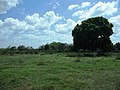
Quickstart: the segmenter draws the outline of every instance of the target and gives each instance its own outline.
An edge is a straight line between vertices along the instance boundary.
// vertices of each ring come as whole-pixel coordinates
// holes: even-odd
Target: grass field
[[[35,55],[21,55],[7,56],[1,55],[0,58],[0,90],[120,90],[120,60],[116,60],[116,56],[102,57],[66,57],[65,53],[56,53],[58,54],[53,54],[39,55],[41,54]]]

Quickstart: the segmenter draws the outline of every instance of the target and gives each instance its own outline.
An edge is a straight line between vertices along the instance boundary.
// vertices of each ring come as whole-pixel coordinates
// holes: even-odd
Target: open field
[[[116,56],[102,57],[66,57],[66,54],[64,53],[58,53],[56,54],[51,54],[25,55],[19,55],[7,56],[1,55],[0,58],[0,90],[120,90],[120,60],[118,60],[117,61]]]

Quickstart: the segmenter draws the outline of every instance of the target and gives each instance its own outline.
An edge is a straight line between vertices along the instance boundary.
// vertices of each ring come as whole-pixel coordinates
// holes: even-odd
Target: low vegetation
[[[75,53],[65,53],[59,53],[51,54],[42,53],[38,54],[17,54],[12,56],[10,55],[1,55],[0,58],[0,90],[120,90],[120,60],[115,59],[118,57],[116,53],[110,56],[104,57],[89,57],[83,56],[77,57],[79,56]]]

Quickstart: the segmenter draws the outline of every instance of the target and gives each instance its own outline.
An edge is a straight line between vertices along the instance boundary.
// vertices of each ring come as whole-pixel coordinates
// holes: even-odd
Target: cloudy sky
[[[82,20],[84,20],[88,18],[98,16],[102,16],[108,19],[109,21],[110,22],[114,24],[114,33],[111,37],[112,42],[115,43],[120,41],[120,1],[118,0],[0,0],[0,48],[2,47],[6,47],[10,45],[12,46],[14,45],[18,46],[19,45],[24,45],[29,46],[38,47],[43,44],[49,43],[54,41],[59,42],[68,43],[72,43],[72,38],[71,34],[72,30],[78,22],[80,24]]]

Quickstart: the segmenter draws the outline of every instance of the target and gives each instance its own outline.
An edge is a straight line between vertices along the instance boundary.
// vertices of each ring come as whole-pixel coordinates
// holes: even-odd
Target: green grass
[[[65,53],[58,53],[60,54],[42,55],[21,55],[7,56],[1,55],[0,58],[0,90],[120,90],[120,60],[118,60],[117,61],[116,56],[106,57],[67,57],[66,58]]]

